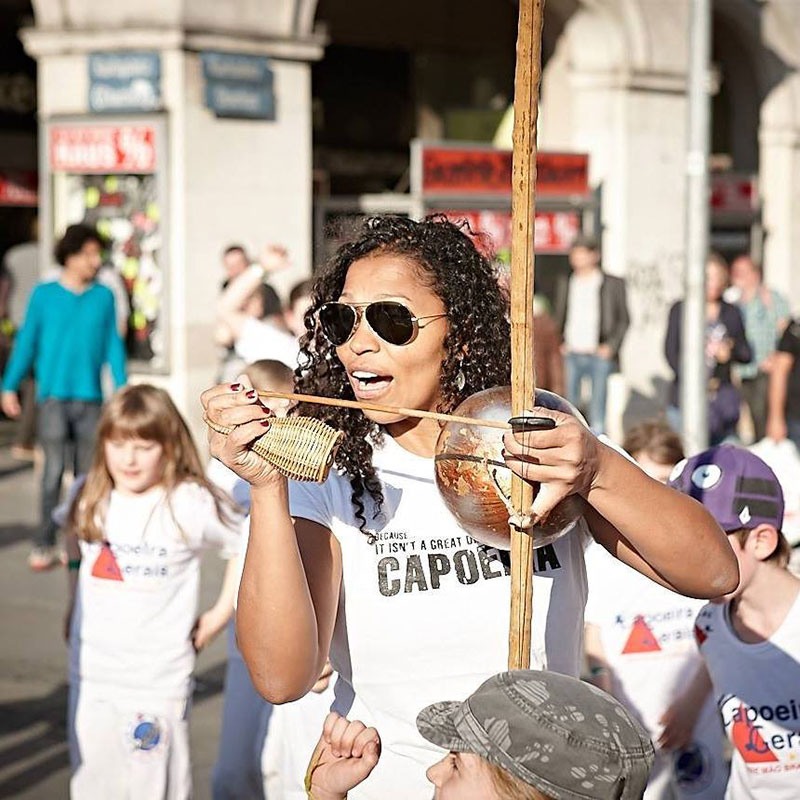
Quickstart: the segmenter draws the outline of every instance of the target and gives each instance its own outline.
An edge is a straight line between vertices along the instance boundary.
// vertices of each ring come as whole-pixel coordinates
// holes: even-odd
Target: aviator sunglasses
[[[407,345],[416,337],[418,331],[426,326],[421,321],[435,319],[447,316],[445,313],[418,317],[414,316],[406,306],[396,301],[378,301],[369,303],[327,302],[318,310],[318,319],[323,335],[336,347],[344,345],[354,334],[363,316],[374,333],[387,343],[398,346]]]

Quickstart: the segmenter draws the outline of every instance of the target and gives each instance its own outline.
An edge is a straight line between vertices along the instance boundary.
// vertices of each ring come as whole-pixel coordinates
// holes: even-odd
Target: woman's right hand
[[[251,445],[268,430],[275,416],[269,405],[260,399],[246,375],[240,375],[235,384],[221,384],[207,390],[200,396],[206,418],[217,425],[235,428],[228,434],[221,434],[208,427],[208,438],[210,453],[239,476],[256,488],[285,480],[273,465],[252,451]],[[281,400],[276,400],[277,405],[286,402]]]

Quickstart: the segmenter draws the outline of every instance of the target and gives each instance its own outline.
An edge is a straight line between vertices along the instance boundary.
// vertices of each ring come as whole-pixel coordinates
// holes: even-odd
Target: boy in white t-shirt
[[[694,619],[706,601],[684,597],[648,579],[611,556],[603,547],[594,543],[585,551],[589,592],[585,613],[585,649],[593,683],[618,698],[640,721],[658,748],[645,795],[646,800],[681,798],[716,800],[722,796],[729,775],[724,755],[724,736],[714,702],[707,690],[690,703],[675,702],[699,667],[705,671],[693,635]],[[662,422],[645,422],[629,431],[622,446],[652,478],[665,483],[675,463],[683,459],[682,444],[678,435]]]
[[[714,694],[733,752],[730,775],[725,800],[796,800],[800,795],[800,581],[786,569],[790,549],[781,531],[784,505],[780,485],[774,473],[760,458],[742,448],[726,445],[705,451],[677,467],[670,484],[703,503],[726,532],[739,561],[740,581],[737,590],[702,609],[696,621],[695,634],[710,675]]]

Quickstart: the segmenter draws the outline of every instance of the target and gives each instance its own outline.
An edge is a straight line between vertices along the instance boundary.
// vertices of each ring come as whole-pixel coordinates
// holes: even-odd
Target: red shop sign
[[[155,130],[149,125],[123,125],[73,126],[63,125],[50,128],[49,155],[51,170],[79,173],[150,173],[155,171],[156,163]]]
[[[21,206],[36,207],[38,203],[38,180],[37,173],[32,171],[0,171],[0,206]]]
[[[757,208],[758,192],[756,179],[754,175],[735,173],[717,173],[710,176],[711,189],[710,207],[714,213],[745,216],[752,215]]]
[[[541,211],[536,213],[534,235],[534,247],[537,254],[550,254],[567,253],[580,230],[580,217],[577,211]],[[501,256],[511,250],[511,214],[507,211],[489,210],[443,211],[452,221],[466,220],[474,233],[488,235],[490,242],[480,249],[492,251]],[[482,245],[480,236],[477,236],[477,245]]]
[[[455,195],[485,195],[511,196],[512,151],[487,149],[471,149],[441,146],[432,146],[422,149],[422,194]],[[537,156],[537,195],[561,195],[588,194],[588,155],[573,153],[555,153],[539,152]]]

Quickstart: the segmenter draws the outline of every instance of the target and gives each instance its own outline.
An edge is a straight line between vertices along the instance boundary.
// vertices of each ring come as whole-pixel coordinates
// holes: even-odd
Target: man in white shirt
[[[599,247],[596,241],[581,235],[574,242],[569,255],[572,275],[561,280],[556,291],[555,316],[564,340],[567,393],[568,399],[576,405],[580,405],[582,381],[587,378],[591,383],[589,416],[592,429],[598,434],[605,433],[606,399],[607,379],[616,370],[620,349],[629,324],[624,281],[601,271]]]

